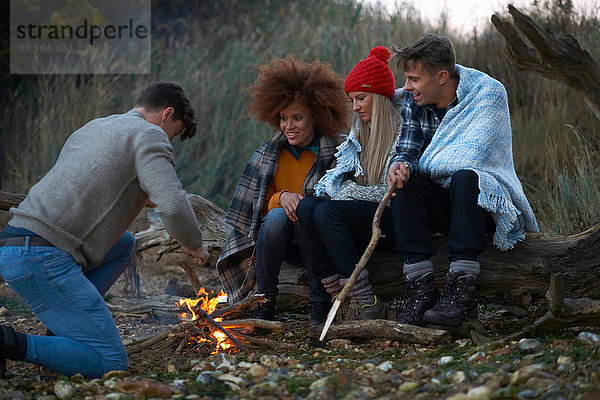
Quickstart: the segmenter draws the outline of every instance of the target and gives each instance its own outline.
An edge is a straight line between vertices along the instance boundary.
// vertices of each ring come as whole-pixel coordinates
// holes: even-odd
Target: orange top
[[[274,208],[281,207],[280,200],[281,193],[286,192],[303,194],[303,187],[306,177],[312,166],[316,158],[315,154],[308,150],[300,152],[299,160],[295,159],[288,150],[284,147],[281,152],[277,169],[269,186],[266,197],[268,201],[263,208],[263,215],[265,215]]]

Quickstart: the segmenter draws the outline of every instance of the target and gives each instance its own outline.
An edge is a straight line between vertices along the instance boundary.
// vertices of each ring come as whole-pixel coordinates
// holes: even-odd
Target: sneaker
[[[381,319],[385,319],[387,315],[387,311],[385,307],[378,297],[374,295],[374,301],[372,304],[356,301],[349,301],[347,305],[342,312],[342,320],[345,321],[362,320]]]
[[[266,295],[267,303],[259,304],[252,314],[252,318],[257,319],[269,320],[271,321],[275,319],[276,303],[276,297],[272,296]]]
[[[331,308],[332,304],[329,300],[324,302],[310,302],[310,316],[309,321],[310,325],[315,326],[321,325],[325,323],[329,312]]]
[[[468,320],[477,318],[477,309],[475,299],[475,290],[476,276],[472,274],[468,274],[462,271],[454,273],[450,272],[447,273],[444,291],[438,303],[424,314],[423,319],[423,323],[428,324],[442,326],[458,326]]]
[[[438,289],[435,286],[432,272],[428,272],[417,279],[410,280],[405,275],[405,283],[401,297],[401,308],[398,309],[396,316],[396,321],[400,323],[421,326],[424,313],[428,310],[435,306],[440,296]]]

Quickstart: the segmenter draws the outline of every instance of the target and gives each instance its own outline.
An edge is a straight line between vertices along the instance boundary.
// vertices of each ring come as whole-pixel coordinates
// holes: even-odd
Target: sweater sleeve
[[[148,130],[138,138],[135,148],[136,165],[136,171],[141,189],[149,196],[149,200],[156,205],[155,210],[160,216],[168,233],[182,245],[193,250],[200,248],[202,244],[202,236],[191,205],[176,174],[175,168],[174,151],[165,133],[158,129]]]
[[[268,206],[267,213],[273,209],[275,208],[282,207],[280,201],[280,197],[282,193],[286,192],[285,190],[283,191],[279,191],[274,193],[271,197],[269,201]]]
[[[386,185],[362,186],[351,180],[346,180],[341,186],[334,200],[358,200],[379,203],[387,191]]]

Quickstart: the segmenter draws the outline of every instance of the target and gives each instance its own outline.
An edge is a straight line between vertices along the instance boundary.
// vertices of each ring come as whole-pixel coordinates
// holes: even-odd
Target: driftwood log
[[[379,340],[383,338],[394,340],[404,343],[414,343],[426,345],[437,345],[450,340],[450,334],[444,330],[426,328],[403,324],[387,320],[365,320],[363,321],[349,321],[342,324],[335,324],[330,326],[327,333],[327,340],[343,338],[347,338],[370,339]],[[320,333],[320,329],[312,334],[316,339]]]
[[[582,94],[588,105],[597,118],[600,119],[600,67],[586,50],[582,49],[576,39],[570,34],[563,32],[557,33],[539,26],[528,16],[522,13],[510,4],[507,9],[512,17],[513,24],[498,15],[494,15],[490,18],[493,24],[506,41],[509,58],[518,70],[534,72],[546,78],[559,81]],[[523,39],[519,31],[526,37],[533,46],[529,46]]]
[[[600,224],[580,234],[569,236],[554,236],[543,234],[528,234],[525,241],[518,243],[513,250],[502,252],[490,245],[482,256],[481,275],[478,281],[478,293],[483,296],[494,297],[501,295],[509,302],[515,299],[517,305],[524,294],[537,299],[543,299],[550,284],[551,275],[561,273],[564,289],[564,297],[600,299],[600,287],[597,283],[600,279]],[[401,262],[394,253],[376,252],[371,258],[367,266],[370,271],[370,278],[378,295],[387,300],[399,297],[403,283]],[[219,254],[231,229],[221,220],[215,225],[211,222],[225,214],[201,196],[192,195],[190,199],[199,217],[208,250],[212,253]],[[284,265],[280,277],[280,294],[279,308],[289,308],[307,305],[308,290],[305,282],[299,278],[300,269]],[[171,251],[178,246],[169,242],[169,238],[158,218],[147,231],[135,233],[138,251],[142,251],[146,248],[159,245],[167,248]],[[434,237],[434,242],[439,250],[438,255],[434,257],[436,284],[442,288],[448,262],[444,254],[446,246],[446,237]],[[20,196],[10,193],[0,192],[0,204],[4,211],[18,203]]]

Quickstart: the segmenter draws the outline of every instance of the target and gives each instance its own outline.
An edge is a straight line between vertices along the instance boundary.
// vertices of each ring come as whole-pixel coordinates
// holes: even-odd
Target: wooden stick
[[[203,288],[199,280],[197,275],[191,266],[184,260],[178,260],[177,263],[184,270],[196,292],[197,294]]]
[[[135,339],[131,341],[123,343],[127,350],[127,354],[129,355],[137,353],[159,342],[168,338],[169,336],[193,327],[195,327],[195,321],[189,321],[185,323],[178,325],[175,327],[152,336],[139,339]]]
[[[381,235],[380,222],[383,212],[388,202],[395,190],[395,185],[391,185],[377,207],[372,223],[372,236],[368,245],[347,282],[344,286],[341,292],[337,295],[333,305],[329,313],[321,334],[319,340],[323,341],[328,330],[335,316],[340,305],[355,282],[358,276],[362,271],[373,252]]]
[[[249,343],[254,345],[276,349],[288,350],[297,348],[297,345],[292,344],[288,343],[277,342],[262,338],[259,338],[239,333],[240,332],[232,332],[232,334],[241,339]]]
[[[248,306],[252,306],[258,303],[263,303],[267,301],[263,294],[256,294],[254,296],[248,297],[243,300],[239,302],[220,309],[215,309],[210,315],[214,318],[222,317],[226,315],[236,311],[244,307]]]
[[[220,322],[223,327],[231,329],[231,328],[254,327],[262,328],[267,329],[274,331],[280,331],[285,328],[285,324],[281,322],[264,320],[260,319],[246,319],[242,320],[228,320]]]

